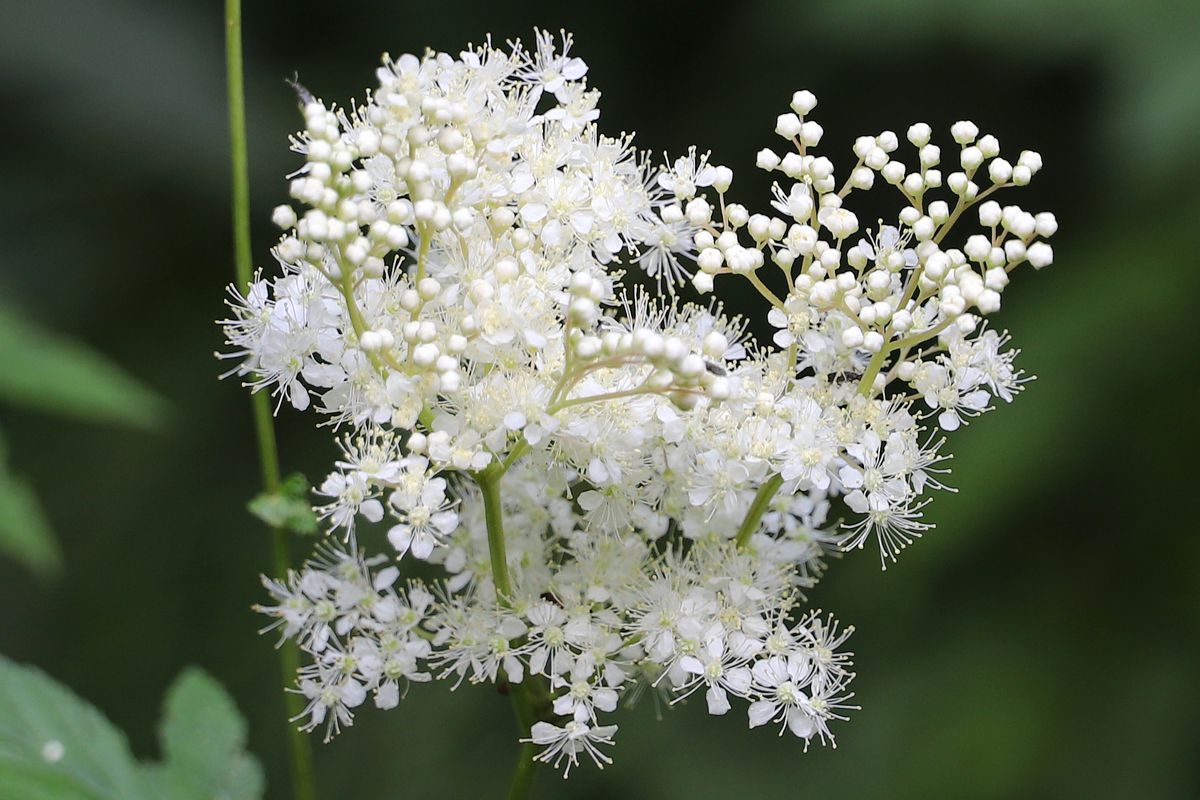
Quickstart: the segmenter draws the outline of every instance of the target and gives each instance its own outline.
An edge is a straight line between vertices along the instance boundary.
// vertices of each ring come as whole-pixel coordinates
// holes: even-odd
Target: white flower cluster
[[[758,167],[779,174],[768,214],[726,201],[734,174],[695,149],[661,168],[596,128],[598,92],[586,88],[584,61],[569,55],[571,39],[538,32],[534,44],[384,59],[377,88],[363,105],[345,112],[307,97],[304,129],[292,142],[307,162],[292,178],[291,195],[304,211],[281,205],[273,217],[286,231],[274,252],[281,269],[235,297],[225,332],[247,380],[349,429],[317,510],[348,542],[268,587],[277,604],[264,608],[313,658],[299,678],[309,726],[337,730],[371,694],[379,707],[395,706],[403,683],[441,677],[508,684],[540,759],[570,768],[582,753],[602,765],[616,728],[602,716],[648,687],[676,701],[703,689],[710,714],[726,714],[734,697],[746,701],[750,727],[777,721],[801,739],[834,740],[828,724],[850,708],[848,630],[800,605],[833,551],[876,540],[884,566],[928,527],[921,512],[940,482],[943,438],[927,422],[949,432],[1022,388],[1006,335],[985,327],[1017,265],[1048,266],[1055,218],[986,199],[999,189],[1026,184],[1042,165],[1036,152],[1006,162],[996,140],[966,121],[953,125],[958,167],[943,178],[940,152],[924,123],[907,129],[918,160],[911,170],[895,156],[900,139],[889,131],[855,140],[856,163],[840,186],[829,158],[812,152],[823,137],[810,92],[797,92],[775,128],[791,150],[759,152]],[[727,274],[739,275],[768,301],[775,348],[747,341],[745,321],[674,299],[677,283],[708,293]],[[395,554],[438,564],[445,577],[396,589],[399,569],[360,556],[355,524],[387,518]],[[878,181],[898,189],[904,203],[894,223],[863,231],[846,198]],[[625,280],[619,265],[633,265],[669,290],[656,299]],[[946,238],[969,210],[982,226],[958,249]]]

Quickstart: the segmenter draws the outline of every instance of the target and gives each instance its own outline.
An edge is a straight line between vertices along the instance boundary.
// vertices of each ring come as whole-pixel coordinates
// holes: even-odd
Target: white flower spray
[[[999,190],[1027,184],[1042,166],[1034,151],[1007,162],[996,139],[961,121],[950,130],[959,149],[946,175],[928,124],[908,127],[915,163],[899,160],[900,138],[891,130],[853,142],[854,164],[841,180],[828,157],[814,153],[823,138],[811,92],[798,91],[774,127],[788,152],[759,151],[756,166],[778,176],[765,214],[728,201],[734,173],[694,149],[662,166],[596,128],[598,98],[568,37],[537,32],[534,44],[382,59],[377,87],[359,107],[339,110],[306,96],[305,127],[291,142],[306,162],[290,179],[292,200],[273,214],[285,233],[273,251],[280,268],[236,296],[225,331],[241,375],[301,411],[311,408],[343,431],[343,457],[320,486],[318,512],[344,545],[324,545],[302,570],[265,583],[275,603],[261,609],[311,657],[299,676],[306,726],[336,733],[366,701],[393,708],[409,684],[438,678],[507,684],[537,759],[569,770],[584,756],[603,766],[617,729],[608,719],[622,698],[650,689],[671,702],[701,694],[711,715],[726,715],[739,700],[751,727],[773,724],[805,741],[835,742],[831,726],[851,709],[849,629],[802,605],[833,550],[876,544],[884,567],[929,528],[922,510],[941,483],[944,435],[1022,389],[1007,335],[985,326],[1016,267],[1050,265],[1055,218],[988,199]],[[749,282],[768,302],[774,347],[746,340],[746,322],[674,297],[681,281],[708,295],[729,274]],[[888,184],[903,202],[892,223],[864,231],[847,201],[878,183]],[[387,518],[393,558],[359,552],[355,524]],[[445,575],[432,583],[400,579],[410,558],[433,562]],[[623,283],[622,264],[641,270],[666,291],[654,298]],[[966,216],[981,226],[955,246],[949,236]]]

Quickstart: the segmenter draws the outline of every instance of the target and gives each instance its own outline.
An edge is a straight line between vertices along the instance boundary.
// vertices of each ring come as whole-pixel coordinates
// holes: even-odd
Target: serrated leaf
[[[279,491],[274,493],[265,492],[252,499],[247,506],[250,512],[271,527],[284,528],[300,535],[315,535],[319,530],[319,524],[309,499],[309,484],[303,475],[295,473],[285,479]]]
[[[17,665],[0,656],[0,798],[19,800],[257,800],[263,793],[263,774],[256,760],[244,751],[246,726],[228,695],[215,681],[195,669],[185,671],[168,692],[160,734],[164,758],[161,763],[141,764],[134,758],[122,733],[110,724],[96,709],[36,669]]]
[[[167,695],[160,735],[165,764],[156,771],[164,795],[181,800],[251,800],[261,796],[263,785],[262,773],[256,761],[244,752],[247,728],[230,697],[211,677],[194,668],[186,671],[175,681]]]
[[[86,346],[45,330],[19,317],[9,309],[0,307],[0,398],[34,409],[86,419],[117,423],[140,428],[152,428],[160,422],[164,413],[164,404],[161,399],[99,353]]]
[[[0,657],[0,798],[54,798],[60,800],[151,800],[150,785],[131,753],[125,737],[93,707],[34,668],[20,666]]]

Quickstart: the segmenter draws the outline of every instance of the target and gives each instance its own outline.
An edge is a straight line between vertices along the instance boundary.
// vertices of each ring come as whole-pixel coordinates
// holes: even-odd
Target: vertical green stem
[[[500,486],[501,473],[494,464],[477,474],[476,480],[483,496],[490,559],[497,598],[502,605],[510,608],[512,597],[512,588],[507,566],[507,559]]]
[[[490,558],[498,602],[503,606],[511,608],[513,599],[511,579],[508,570],[500,484],[504,469],[502,465],[495,463],[474,475],[483,497]],[[534,676],[527,674],[524,682],[510,686],[510,695],[521,734],[528,735],[538,716],[536,693],[533,686]],[[537,764],[533,759],[537,748],[526,742],[520,749],[507,797],[511,800],[523,800],[529,797]]]
[[[538,748],[531,743],[524,743],[520,750],[507,796],[508,800],[526,800],[530,795],[533,779],[536,771],[537,763],[534,759]]]
[[[232,170],[233,233],[235,248],[235,275],[239,287],[246,288],[252,280],[247,145],[241,31],[241,0],[225,0],[227,84]],[[280,490],[280,469],[269,399],[265,393],[253,393],[252,398],[253,416],[263,483],[267,493]],[[311,753],[306,737],[290,721],[288,727],[294,797],[298,800],[314,800],[316,796]],[[283,576],[291,566],[286,530],[278,527],[272,527],[274,572]],[[294,682],[299,663],[299,655],[294,643],[289,642],[280,648],[281,668],[286,686]],[[289,718],[298,716],[303,709],[298,695],[287,693],[285,699]]]

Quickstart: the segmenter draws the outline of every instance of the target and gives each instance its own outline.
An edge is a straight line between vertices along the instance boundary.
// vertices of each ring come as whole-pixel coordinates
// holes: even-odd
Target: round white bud
[[[712,207],[703,197],[696,197],[689,201],[686,208],[687,217],[690,222],[695,225],[703,225],[710,221],[712,216]]]
[[[876,137],[876,145],[888,153],[894,152],[899,147],[899,141],[895,132],[889,130],[885,130]]]
[[[781,160],[778,155],[768,148],[764,148],[757,153],[756,160],[756,167],[769,171],[773,170],[779,166]]]
[[[789,153],[782,158],[780,168],[787,176],[795,179],[799,179],[803,177],[805,173],[806,159],[798,153]]]
[[[725,166],[718,166],[714,168],[714,176],[712,184],[713,188],[719,193],[724,193],[730,188],[733,178],[733,171],[729,168]]]
[[[427,342],[416,345],[411,352],[413,362],[419,367],[426,370],[435,364],[440,353],[437,344]]]
[[[930,203],[928,207],[928,212],[929,216],[936,224],[941,225],[949,219],[950,211],[948,205],[944,200],[937,200]]]
[[[999,311],[1001,306],[1001,294],[994,290],[985,288],[979,295],[976,301],[976,305],[981,314],[989,314]]]
[[[924,265],[924,274],[934,281],[941,281],[947,274],[950,268],[950,260],[944,252],[936,252],[929,255],[926,259]]]
[[[989,162],[988,170],[989,176],[993,183],[1002,184],[1008,181],[1013,176],[1013,168],[1007,161],[1001,158],[995,158]]]
[[[863,190],[867,190],[872,187],[874,180],[874,173],[869,167],[857,167],[851,174],[850,179],[850,183],[853,188]]]
[[[694,353],[688,353],[679,363],[678,372],[683,378],[695,379],[708,370],[702,357]]]
[[[1024,243],[1019,239],[1008,239],[1004,244],[1005,261],[1014,263],[1024,259],[1027,254],[1027,249]]]
[[[919,241],[925,241],[932,238],[936,229],[935,222],[928,216],[922,216],[912,224],[912,229],[914,237]]]
[[[279,227],[285,229],[289,229],[293,227],[297,224],[297,216],[293,208],[288,205],[284,204],[276,207],[272,213],[272,222]]]
[[[506,257],[496,261],[494,268],[497,280],[501,282],[508,282],[516,278],[519,274],[519,264],[514,258]]]
[[[1027,257],[1030,264],[1036,269],[1040,269],[1050,265],[1053,261],[1053,250],[1051,246],[1044,242],[1035,242],[1028,247],[1027,252]]]
[[[426,301],[430,301],[437,297],[442,288],[440,283],[437,279],[430,277],[426,277],[419,282],[417,289],[422,300]]]
[[[1002,218],[1002,211],[1000,205],[995,201],[990,200],[983,203],[979,206],[979,216],[980,224],[986,227],[994,227],[1000,223]]]
[[[925,123],[915,123],[908,128],[907,133],[907,139],[916,147],[923,147],[929,142],[931,135],[931,127]]]
[[[1058,224],[1055,215],[1050,212],[1042,212],[1035,215],[1035,230],[1038,236],[1048,238],[1054,235],[1058,229]]]
[[[972,122],[963,120],[954,123],[951,128],[951,134],[955,142],[961,145],[966,145],[972,143],[978,135],[979,131],[977,126]]]
[[[798,116],[794,113],[786,113],[778,116],[775,128],[775,133],[785,139],[792,139],[801,133],[802,123]]]
[[[747,229],[754,241],[759,242],[765,241],[769,235],[770,220],[765,215],[759,214],[755,214],[749,218]]]
[[[440,132],[437,138],[438,147],[446,154],[453,153],[459,150],[463,146],[464,138],[462,134],[458,129],[451,127],[447,127]]]
[[[882,177],[890,184],[897,185],[903,181],[906,171],[904,164],[898,161],[890,161],[882,168],[881,173]]]
[[[460,231],[464,231],[470,228],[474,222],[475,218],[475,213],[474,209],[467,207],[461,207],[453,212],[451,218],[452,223],[455,228]]]
[[[728,341],[726,337],[718,331],[710,331],[703,339],[702,349],[704,354],[712,359],[723,359],[725,354],[728,349]]]
[[[702,250],[699,254],[697,259],[697,263],[701,271],[711,274],[714,273],[720,269],[724,260],[721,251],[714,247],[709,247]]]
[[[1007,271],[1001,266],[996,266],[987,270],[984,277],[984,283],[987,288],[998,292],[1002,291],[1008,283],[1009,279]]]
[[[793,110],[798,114],[802,116],[808,114],[817,104],[817,99],[813,93],[807,90],[800,90],[793,93],[790,105]]]
[[[988,238],[982,235],[977,234],[969,237],[964,247],[964,251],[969,258],[974,261],[982,261],[987,258],[991,250],[991,244]]]
[[[799,138],[803,144],[810,147],[815,146],[819,143],[823,135],[823,127],[814,121],[807,121],[803,123],[799,132]]]

